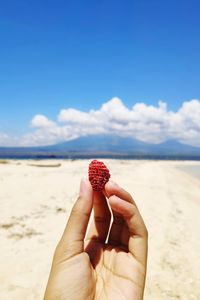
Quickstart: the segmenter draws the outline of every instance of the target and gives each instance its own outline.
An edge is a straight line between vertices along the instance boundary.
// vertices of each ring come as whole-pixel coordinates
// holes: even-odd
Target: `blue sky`
[[[171,1],[127,0],[75,1],[50,1],[8,0],[1,3],[0,16],[0,132],[13,136],[23,135],[30,131],[29,124],[35,115],[45,115],[54,122],[61,109],[73,108],[82,111],[87,111],[91,109],[99,109],[103,103],[115,96],[121,99],[126,107],[130,109],[136,103],[143,102],[147,105],[156,106],[159,100],[167,102],[169,110],[177,111],[181,106],[183,101],[188,101],[192,99],[200,99],[200,20],[199,16],[200,6],[199,1]]]

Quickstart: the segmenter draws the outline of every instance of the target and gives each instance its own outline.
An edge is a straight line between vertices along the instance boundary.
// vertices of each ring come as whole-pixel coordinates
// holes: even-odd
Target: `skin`
[[[130,194],[116,184],[112,182],[107,183],[103,192],[93,192],[92,188],[88,180],[82,180],[80,187],[80,194],[72,210],[62,237],[56,249],[54,256],[44,299],[49,300],[57,299],[64,300],[142,300],[144,290],[146,273],[147,253],[147,231],[144,222],[134,201]],[[93,220],[86,235],[88,224],[93,209]]]

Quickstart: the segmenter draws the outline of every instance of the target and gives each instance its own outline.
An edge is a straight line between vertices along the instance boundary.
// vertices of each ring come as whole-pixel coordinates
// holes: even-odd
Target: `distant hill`
[[[175,140],[171,140],[158,144],[151,144],[127,137],[122,137],[115,135],[93,135],[79,138],[54,145],[39,147],[17,147],[13,148],[9,147],[0,147],[0,158],[69,158],[100,157],[133,158],[146,158],[177,159],[200,159],[200,148],[184,144],[181,143]]]
[[[130,153],[136,150],[137,148],[140,152],[145,147],[146,143],[130,138],[122,137],[115,135],[90,135],[92,136],[88,136],[82,137],[56,145],[50,146],[47,148],[52,149],[69,151],[82,152],[107,152],[126,153]]]

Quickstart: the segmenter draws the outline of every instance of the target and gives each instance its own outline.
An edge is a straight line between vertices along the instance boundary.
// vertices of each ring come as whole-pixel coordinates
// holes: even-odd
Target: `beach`
[[[37,300],[43,297],[51,265],[53,253],[65,227],[70,211],[77,197],[81,178],[87,177],[87,172],[89,160],[47,160],[43,161],[23,160],[10,160],[8,161],[0,161],[0,246],[0,300],[21,299]],[[199,236],[200,224],[200,179],[186,170],[192,166],[200,167],[200,162],[186,161],[113,160],[103,160],[110,169],[112,179],[131,193],[135,200],[140,210],[149,232],[149,243],[148,266],[144,300],[166,300],[170,299],[193,300],[200,300],[200,240]]]

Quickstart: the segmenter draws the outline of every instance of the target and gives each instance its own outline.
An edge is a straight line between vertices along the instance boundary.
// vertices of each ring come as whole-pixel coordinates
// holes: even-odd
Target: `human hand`
[[[104,193],[98,192],[93,192],[92,188],[88,180],[83,180],[80,186],[80,194],[73,208],[64,232],[62,237],[56,249],[48,282],[44,298],[46,300],[122,300],[142,300],[144,289],[146,273],[147,251],[147,230],[136,205],[130,194],[113,182],[108,182],[105,186]],[[94,212],[94,218],[87,235],[85,236],[92,208]],[[111,213],[114,219],[111,225]],[[111,212],[106,199],[107,198],[111,208]]]

